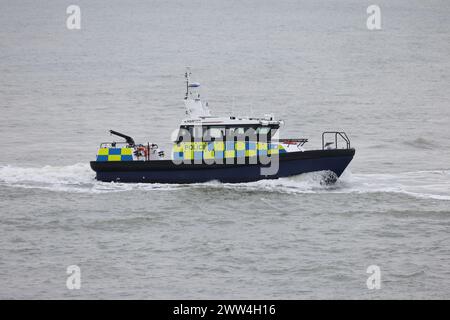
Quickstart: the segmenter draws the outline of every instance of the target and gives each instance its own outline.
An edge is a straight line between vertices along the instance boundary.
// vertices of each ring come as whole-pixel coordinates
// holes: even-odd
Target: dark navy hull
[[[154,183],[199,183],[214,180],[229,183],[249,182],[264,179],[274,179],[292,176],[304,173],[325,170],[333,172],[339,177],[351,161],[355,153],[355,149],[336,149],[332,150],[317,150],[298,152],[283,153],[279,155],[279,170],[275,175],[261,176],[261,164],[215,164],[211,165],[203,164],[175,164],[170,160],[101,162],[91,161],[91,167],[96,173],[96,179],[100,181],[109,182]]]

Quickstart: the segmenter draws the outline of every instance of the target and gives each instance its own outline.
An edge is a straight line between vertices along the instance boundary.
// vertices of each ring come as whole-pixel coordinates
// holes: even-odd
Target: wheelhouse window
[[[207,126],[204,131],[203,140],[206,141],[223,140],[225,129],[224,127],[217,127]]]
[[[202,126],[180,126],[180,128],[178,132],[176,143],[178,143],[182,141],[187,142],[192,142],[197,139],[201,139],[200,140],[204,137],[203,136]]]
[[[259,140],[263,137],[265,137],[263,140],[271,141],[272,137],[274,136],[276,132],[279,128],[278,126],[261,126],[256,129],[256,132],[258,136],[258,140]]]
[[[209,127],[211,128],[207,128],[207,131],[209,131],[209,135],[210,137],[218,139],[223,137],[225,129],[223,128],[213,127]]]
[[[180,126],[179,130],[178,131],[177,137],[175,142],[178,143],[182,142],[182,141],[186,142],[191,139],[191,134],[189,131],[189,127],[187,126]]]
[[[262,135],[268,135],[269,133],[271,128],[269,127],[259,127],[256,129],[256,133]]]
[[[227,136],[234,136],[234,140],[236,141],[245,135],[245,141],[262,140],[270,141],[272,137],[279,128],[278,126],[259,126],[255,125],[233,126],[199,126],[191,125],[189,126],[180,126],[180,129],[178,133],[177,143],[181,141],[186,141],[190,138],[190,141],[201,139],[205,141],[225,140]]]

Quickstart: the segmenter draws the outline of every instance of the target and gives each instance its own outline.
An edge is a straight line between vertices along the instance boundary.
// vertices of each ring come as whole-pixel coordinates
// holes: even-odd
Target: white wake
[[[140,184],[106,183],[95,181],[95,174],[90,168],[89,164],[79,163],[74,165],[64,166],[22,167],[10,165],[0,166],[0,186],[19,188],[31,188],[42,189],[57,192],[94,193],[123,192],[138,190],[157,190],[168,191],[188,188],[207,189],[220,189],[256,192],[272,192],[298,194],[305,193],[398,193],[405,194],[415,197],[442,200],[450,200],[450,170],[434,171],[422,171],[385,174],[353,174],[347,170],[335,184],[329,185],[323,183],[323,173],[310,173],[288,178],[284,178],[273,180],[263,180],[255,182],[233,184],[214,182],[187,185],[179,184]]]

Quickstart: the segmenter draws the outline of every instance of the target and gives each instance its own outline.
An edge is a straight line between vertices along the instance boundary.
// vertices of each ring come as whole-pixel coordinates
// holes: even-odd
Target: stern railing
[[[325,137],[330,135],[334,135],[334,149],[338,149],[338,143],[339,139],[344,141],[346,145],[346,149],[350,149],[351,148],[350,144],[350,140],[345,132],[331,131],[327,131],[322,133],[322,150],[328,149],[328,145],[332,143],[328,142],[326,144],[325,139]]]

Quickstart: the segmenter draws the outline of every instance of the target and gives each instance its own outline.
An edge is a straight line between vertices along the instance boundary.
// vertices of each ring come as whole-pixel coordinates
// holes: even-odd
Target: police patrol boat
[[[285,123],[281,120],[276,120],[271,114],[260,118],[239,116],[219,117],[211,115],[208,103],[201,100],[198,91],[201,84],[190,81],[190,70],[185,73],[186,81],[186,94],[184,100],[187,118],[182,121],[174,137],[172,151],[170,156],[153,143],[138,144],[129,136],[110,129],[110,133],[124,139],[126,141],[101,143],[96,160],[90,162],[91,167],[96,173],[96,180],[107,182],[154,183],[200,183],[214,180],[229,183],[249,182],[264,179],[274,179],[302,174],[308,172],[325,171],[324,182],[334,182],[340,176],[351,161],[355,153],[355,149],[350,147],[350,141],[345,132],[329,131],[322,133],[322,149],[306,150],[304,146],[309,140],[304,138],[283,139],[279,137],[280,127]]]

